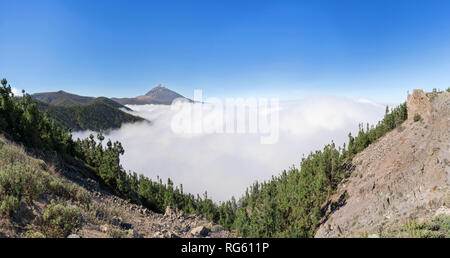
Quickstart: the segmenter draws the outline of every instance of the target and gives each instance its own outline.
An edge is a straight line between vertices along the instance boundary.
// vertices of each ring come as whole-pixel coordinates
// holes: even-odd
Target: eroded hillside
[[[165,214],[155,213],[139,205],[132,204],[125,200],[116,196],[97,180],[95,174],[81,162],[69,157],[64,158],[52,153],[47,161],[34,157],[26,152],[24,148],[0,136],[0,237],[28,237],[32,238],[51,237],[81,237],[85,238],[98,237],[130,238],[151,237],[233,237],[220,226],[210,222],[201,216],[197,215],[186,215],[181,211],[167,207]]]
[[[370,234],[386,234],[412,220],[419,221],[429,221],[439,214],[450,214],[450,193],[449,189],[450,173],[450,92],[441,92],[425,93],[420,90],[414,90],[413,94],[409,95],[407,104],[408,112],[408,119],[402,124],[368,147],[354,158],[349,165],[351,175],[340,184],[336,193],[321,207],[326,215],[315,236],[320,237],[358,237]]]

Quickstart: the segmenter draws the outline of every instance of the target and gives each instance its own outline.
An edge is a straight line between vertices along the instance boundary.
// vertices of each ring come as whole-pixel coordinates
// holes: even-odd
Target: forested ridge
[[[74,131],[85,130],[102,131],[110,129],[119,128],[124,123],[132,123],[145,120],[143,118],[129,114],[119,109],[126,107],[107,98],[99,97],[89,103],[81,105],[80,104],[68,105],[54,105],[43,102],[36,99],[32,99],[41,113],[47,113],[47,116],[55,121],[58,126],[66,129],[70,129]]]
[[[105,148],[102,143],[105,140],[103,134],[93,135],[86,139],[74,141],[69,131],[60,127],[47,113],[41,114],[37,106],[32,100],[30,95],[26,94],[21,98],[15,98],[7,81],[3,78],[0,90],[1,101],[0,112],[0,130],[14,140],[30,148],[54,150],[62,154],[70,155],[83,162],[94,170],[98,177],[118,195],[136,203],[142,204],[155,211],[162,212],[166,206],[172,206],[188,213],[202,214],[208,219],[223,225],[227,229],[237,232],[240,236],[255,237],[312,237],[318,226],[321,215],[320,206],[335,191],[337,186],[346,175],[345,162],[401,123],[407,118],[406,102],[390,111],[387,107],[385,117],[376,125],[360,125],[358,136],[349,135],[349,143],[339,148],[332,142],[322,149],[311,153],[302,159],[298,168],[294,167],[284,171],[267,182],[257,182],[246,190],[246,194],[238,200],[234,199],[218,204],[209,199],[206,192],[201,196],[184,193],[182,185],[176,187],[170,179],[164,184],[160,179],[153,181],[148,178],[133,172],[127,173],[120,163],[120,157],[125,151],[120,143],[107,141]]]
[[[347,175],[346,162],[363,150],[369,145],[407,119],[406,102],[391,111],[387,107],[384,119],[374,126],[360,125],[358,135],[354,137],[350,134],[348,144],[338,148],[333,142],[328,144],[321,150],[312,152],[301,160],[299,168],[293,167],[284,171],[278,176],[272,178],[269,182],[256,183],[248,189],[244,197],[240,199],[238,207],[233,215],[234,223],[226,226],[235,228],[240,235],[251,237],[313,237],[323,215],[321,209],[322,204],[334,193],[338,185]]]
[[[135,203],[142,204],[157,212],[161,212],[169,205],[182,208],[188,212],[206,214],[215,207],[210,199],[183,193],[182,186],[175,187],[169,178],[167,185],[160,180],[156,182],[144,176],[139,176],[135,173],[127,173],[120,163],[120,157],[124,152],[121,143],[108,141],[104,148],[101,142],[104,138],[100,132],[97,136],[97,142],[93,134],[87,139],[73,141],[70,131],[59,127],[55,121],[49,117],[48,111],[41,115],[37,106],[28,93],[21,98],[15,98],[6,79],[1,80],[0,95],[0,132],[10,139],[22,144],[29,149],[38,149],[54,151],[62,155],[69,155],[83,162],[92,169],[105,185],[109,187],[114,193]],[[24,195],[23,191],[14,191],[5,196],[0,196],[0,203],[5,206],[10,198],[15,198],[21,200]]]
[[[61,91],[53,92],[46,92],[36,93],[31,95],[32,98],[52,105],[59,106],[63,106],[84,105],[90,103],[94,100],[95,100],[95,97],[83,96],[78,95],[70,93],[60,90]]]

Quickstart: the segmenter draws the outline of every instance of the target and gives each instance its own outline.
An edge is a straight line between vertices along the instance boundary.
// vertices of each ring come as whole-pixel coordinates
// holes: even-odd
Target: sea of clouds
[[[164,105],[128,105],[133,110],[132,114],[138,115],[151,121],[132,124],[125,124],[119,129],[108,132],[105,137],[122,142],[125,152],[121,162],[124,168],[147,176],[154,180],[158,176],[164,180],[170,177],[177,185],[183,184],[184,191],[202,195],[206,190],[209,197],[216,201],[224,201],[234,196],[238,198],[244,193],[246,188],[255,182],[267,180],[294,165],[298,167],[302,156],[319,149],[333,140],[339,146],[348,141],[348,132],[357,133],[359,123],[375,123],[383,117],[385,110],[384,106],[365,99],[355,100],[340,97],[324,96],[311,96],[302,100],[290,101],[281,101],[277,109],[279,116],[279,134],[276,142],[272,144],[261,144],[261,135],[257,133],[212,133],[180,134],[172,130],[174,115],[180,114],[179,109]],[[217,111],[210,108],[204,103],[204,108],[202,112],[203,116],[215,117]],[[74,137],[87,137],[91,131],[74,132]],[[181,103],[185,109],[199,104]]]

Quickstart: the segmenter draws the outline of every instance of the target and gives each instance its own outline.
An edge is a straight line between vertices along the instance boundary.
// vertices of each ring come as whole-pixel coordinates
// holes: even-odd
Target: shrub
[[[429,228],[432,230],[438,231],[440,232],[440,236],[443,237],[450,238],[450,216],[448,215],[440,214],[442,215],[437,216],[433,219],[429,225]]]
[[[119,229],[111,229],[109,232],[109,236],[112,238],[126,238],[127,236],[127,232],[123,231]]]
[[[57,178],[52,178],[47,184],[49,193],[52,193],[62,197],[68,198],[72,198],[82,204],[89,204],[91,200],[90,196],[87,190],[71,182]]]
[[[57,204],[52,200],[48,206],[44,214],[43,219],[43,231],[47,237],[56,238],[66,237],[76,230],[82,227],[82,217],[79,209],[73,206],[65,206],[61,204]]]
[[[63,182],[60,180],[56,178],[55,178],[49,182],[48,187],[48,191],[57,195],[65,197],[68,197],[68,192],[67,194],[66,188]]]
[[[421,118],[420,114],[415,114],[413,118],[414,122],[417,122],[421,120]]]
[[[36,231],[27,231],[25,235],[25,238],[45,238],[45,235],[40,232]]]
[[[31,204],[33,200],[37,198],[40,193],[42,193],[42,181],[38,178],[34,169],[30,166],[16,163],[12,165],[10,164],[0,170],[0,190],[1,210],[3,214],[12,215],[19,206],[23,198],[29,204]]]
[[[79,202],[82,204],[88,204],[91,202],[91,198],[89,192],[85,189],[75,184],[70,182],[69,184],[69,181],[66,185],[66,188],[68,192],[70,197]]]
[[[9,217],[13,215],[15,211],[19,208],[20,204],[20,202],[18,198],[14,196],[9,195],[5,195],[7,196],[4,196],[2,201],[1,203],[0,210],[2,214],[7,216]]]
[[[446,238],[450,237],[450,216],[444,214],[437,216],[430,221],[429,222],[419,223],[414,220],[410,220],[401,227],[400,227],[398,231],[407,233],[408,237],[417,238]]]

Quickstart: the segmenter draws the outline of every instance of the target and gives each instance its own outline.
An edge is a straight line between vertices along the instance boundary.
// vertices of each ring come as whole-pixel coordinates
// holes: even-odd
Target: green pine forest
[[[41,113],[37,103],[27,94],[20,98],[14,96],[6,79],[2,79],[0,90],[0,133],[13,140],[22,144],[31,150],[36,149],[54,151],[63,156],[68,155],[82,162],[93,170],[98,178],[114,193],[134,203],[141,204],[156,212],[163,212],[166,206],[171,206],[189,213],[200,214],[243,237],[313,237],[321,219],[324,215],[321,209],[322,204],[335,192],[338,185],[347,175],[346,164],[358,153],[406,120],[407,116],[406,102],[393,109],[387,108],[384,118],[375,125],[360,125],[358,135],[349,135],[348,143],[338,147],[332,142],[320,150],[315,151],[302,158],[298,168],[294,166],[267,181],[255,183],[247,189],[245,194],[237,200],[235,198],[218,204],[209,199],[206,191],[203,196],[184,193],[182,185],[176,186],[169,178],[166,183],[159,179],[155,181],[134,172],[127,172],[120,164],[120,157],[125,151],[120,142],[113,142],[109,140],[104,144],[105,138],[101,133],[82,140],[73,140],[67,126],[52,119],[47,112]],[[4,202],[12,196],[0,196],[0,203]]]
[[[32,99],[39,111],[55,121],[57,126],[67,129],[71,129],[75,131],[83,130],[102,131],[110,129],[119,128],[124,123],[132,123],[145,120],[143,118],[129,114],[119,109],[120,107],[127,108],[107,98],[103,97],[99,97],[89,103],[81,105],[80,104],[66,105],[54,105],[43,102],[33,98]]]

